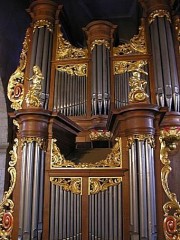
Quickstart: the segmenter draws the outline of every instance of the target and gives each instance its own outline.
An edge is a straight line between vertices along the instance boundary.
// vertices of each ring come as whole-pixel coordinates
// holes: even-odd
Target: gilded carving
[[[161,130],[160,135],[160,142],[161,146],[160,153],[160,159],[163,165],[164,165],[162,169],[161,170],[161,178],[162,186],[169,200],[169,201],[164,204],[163,209],[165,214],[164,223],[163,228],[164,226],[164,232],[166,239],[180,239],[180,205],[177,199],[177,198],[176,194],[171,192],[169,187],[168,180],[169,173],[170,173],[172,169],[171,170],[170,164],[171,162],[169,158],[169,152],[175,150],[178,146],[180,139],[180,127],[172,127],[168,128],[165,128]]]
[[[7,95],[10,101],[12,102],[11,107],[12,108],[16,110],[23,108],[22,107],[22,103],[24,99],[24,71],[26,67],[27,61],[27,55],[26,55],[28,51],[28,45],[30,41],[30,38],[29,29],[27,29],[25,38],[23,43],[23,47],[22,51],[20,55],[19,65],[15,71],[10,77],[8,84],[7,91]]]
[[[128,54],[147,54],[147,47],[145,37],[145,30],[144,26],[140,26],[138,35],[135,35],[132,39],[131,38],[129,43],[123,44],[113,48],[113,56],[116,56]]]
[[[63,36],[62,32],[61,31],[58,33],[57,44],[58,44],[57,47],[56,56],[56,60],[69,59],[76,59],[87,58],[88,56],[88,52],[87,48],[77,48],[71,45],[70,42],[64,39]]]
[[[75,194],[81,194],[82,196],[82,178],[72,177],[68,177],[70,178],[66,177],[65,178],[59,177],[51,177],[50,180],[53,184],[57,185],[63,188],[63,190],[68,191],[70,191]]]
[[[110,131],[102,130],[91,130],[89,136],[91,141],[106,140],[110,140],[112,136],[112,133]]]
[[[114,61],[114,75],[118,74],[122,74],[126,72],[138,72],[144,74],[149,74],[145,71],[144,71],[143,67],[148,64],[146,60],[140,60],[138,61]]]
[[[122,181],[122,177],[114,177],[108,178],[110,177],[106,178],[104,177],[102,178],[90,177],[89,180],[89,194],[95,194],[101,192],[99,191],[104,191],[108,189],[109,187],[119,185]]]
[[[93,164],[91,163],[84,163],[76,164],[73,162],[65,159],[63,155],[61,154],[60,150],[56,144],[56,140],[54,139],[53,138],[52,144],[51,163],[51,168],[94,168],[121,168],[122,166],[122,147],[121,138],[117,138],[116,141],[116,143],[112,149],[111,153],[107,155],[106,159]]]
[[[52,32],[53,32],[53,24],[49,21],[44,19],[42,20],[37,20],[34,24],[33,28],[33,32],[35,32],[36,28],[41,28],[46,26],[49,31]]]
[[[76,64],[72,65],[67,65],[63,66],[61,65],[57,66],[57,70],[60,71],[68,73],[66,74],[81,76],[87,76],[87,64]]]
[[[127,142],[128,148],[131,148],[132,146],[135,142],[135,140],[142,141],[147,141],[147,142],[153,149],[155,146],[155,140],[153,135],[149,134],[134,134],[133,136],[129,136]]]
[[[154,21],[156,17],[160,17],[161,18],[166,17],[168,21],[172,22],[171,21],[170,13],[166,10],[158,9],[160,10],[156,10],[151,13],[148,18],[149,24],[150,24]]]
[[[30,83],[31,81],[30,88],[25,98],[27,105],[27,107],[41,107],[42,105],[41,95],[42,91],[42,80],[45,78],[42,75],[42,73],[39,67],[35,65],[33,68],[34,75],[30,78],[29,79]]]
[[[10,185],[8,191],[5,191],[1,202],[0,205],[0,239],[2,239],[6,240],[11,239],[11,234],[13,227],[13,215],[14,204],[12,200],[10,198],[13,192],[16,182],[16,171],[15,166],[17,162],[17,153],[18,143],[18,139],[15,139],[14,141],[13,150],[10,151],[11,159],[9,163],[9,166],[8,171],[10,175]]]
[[[108,41],[103,39],[101,40],[95,40],[92,42],[90,47],[91,51],[93,50],[96,45],[103,45],[108,49],[110,49],[110,45]]]
[[[23,147],[25,143],[29,143],[36,142],[41,149],[45,151],[46,149],[46,144],[45,139],[38,137],[24,137],[22,138],[21,139],[21,147]]]
[[[13,119],[13,123],[17,128],[18,131],[19,129],[19,124],[17,120]]]
[[[128,96],[129,100],[129,102],[133,103],[140,102],[147,102],[149,97],[145,91],[146,85],[147,85],[147,81],[143,79],[142,80],[139,72],[133,72],[133,76],[129,78],[129,85],[131,88],[131,89]]]

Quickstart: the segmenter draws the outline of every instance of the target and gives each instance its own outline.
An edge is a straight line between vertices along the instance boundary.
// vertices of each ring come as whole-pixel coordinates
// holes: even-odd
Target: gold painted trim
[[[15,168],[17,161],[17,154],[18,144],[18,140],[17,137],[14,141],[13,150],[12,150],[9,152],[11,160],[10,159],[8,171],[10,175],[10,185],[8,191],[5,191],[1,202],[0,205],[0,238],[3,239],[11,239],[11,234],[13,227],[13,215],[14,203],[10,198],[14,190],[16,182],[16,168]]]
[[[64,191],[70,191],[75,194],[79,194],[82,195],[82,177],[50,177],[50,181],[52,184],[57,185],[63,188]]]
[[[13,119],[13,123],[17,128],[18,132],[19,130],[19,124],[17,120]]]
[[[99,40],[95,40],[91,43],[90,48],[92,52],[94,48],[96,45],[100,45],[98,46],[103,45],[108,49],[110,49],[110,43],[106,40],[102,39],[102,41],[100,38]]]
[[[53,27],[54,27],[53,23],[47,20],[36,20],[38,21],[34,22],[33,29],[33,34],[37,28],[40,28],[47,27],[47,29],[51,32],[53,32]]]
[[[145,27],[143,25],[139,27],[139,31],[138,35],[135,35],[132,39],[131,38],[129,43],[123,44],[116,47],[113,47],[113,56],[117,56],[133,54],[147,54],[147,46],[145,38]]]
[[[165,128],[161,130],[159,139],[160,141],[161,146],[160,151],[160,159],[163,165],[164,165],[162,169],[161,170],[161,178],[162,186],[166,195],[170,201],[166,202],[163,207],[164,212],[165,214],[164,223],[163,228],[164,226],[164,232],[166,239],[180,239],[180,203],[178,202],[176,194],[171,192],[169,187],[168,180],[169,174],[172,170],[170,166],[171,161],[170,161],[169,157],[169,153],[177,148],[180,140],[180,127],[172,127],[168,128]]]
[[[83,76],[87,76],[87,64],[75,64],[71,65],[72,64],[68,65],[58,65],[56,68],[58,71],[65,72],[68,74],[72,75]]]
[[[127,145],[129,149],[130,149],[135,142],[135,140],[142,141],[146,141],[147,139],[147,143],[153,148],[155,148],[155,140],[153,135],[149,134],[134,134],[133,136],[129,136],[127,140]]]
[[[56,60],[73,59],[83,59],[88,57],[88,52],[87,48],[77,48],[71,45],[69,41],[65,40],[63,37],[63,35],[59,26],[59,32],[57,36],[57,47],[56,56]]]
[[[160,17],[161,18],[166,17],[169,22],[171,22],[171,20],[170,13],[166,10],[158,9],[160,10],[156,10],[151,13],[148,18],[149,25],[150,24],[157,18],[155,17]]]
[[[26,142],[27,143],[31,143],[36,142],[41,149],[45,151],[46,151],[46,143],[44,138],[36,137],[24,137],[22,138],[21,139],[21,148],[22,146],[22,149]]]
[[[99,177],[101,178],[95,177],[89,177],[88,180],[88,195],[95,194],[99,193],[100,191],[104,191],[108,189],[109,187],[119,185],[122,181],[122,177]]]
[[[20,56],[19,65],[13,74],[11,75],[8,83],[7,92],[8,99],[12,102],[11,107],[12,109],[17,110],[21,109],[22,107],[22,103],[24,99],[24,72],[26,67],[27,61],[27,54],[29,47],[30,38],[30,34],[29,29],[27,29],[25,37],[23,44],[23,48],[21,53]]]
[[[54,139],[52,140],[51,151],[51,169],[66,168],[74,168],[81,169],[88,168],[92,169],[101,168],[122,168],[122,143],[121,138],[117,138],[114,146],[112,149],[111,153],[107,155],[106,159],[93,164],[91,163],[84,163],[76,164],[73,162],[65,159],[65,157],[61,154],[60,150],[56,144],[56,141],[58,140]]]

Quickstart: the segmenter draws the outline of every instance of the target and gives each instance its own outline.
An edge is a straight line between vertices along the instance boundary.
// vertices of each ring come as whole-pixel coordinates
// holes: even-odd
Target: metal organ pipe
[[[33,74],[32,70],[34,65],[38,65],[40,68],[42,72],[44,78],[42,82],[42,99],[44,103],[43,105],[46,110],[48,106],[49,91],[50,77],[51,58],[52,44],[52,38],[53,36],[51,31],[45,26],[42,26],[44,27],[34,29],[33,39],[32,48],[31,62],[30,65],[30,78]]]
[[[130,164],[129,162],[130,172],[130,213],[131,235],[131,239],[137,239],[141,238],[146,239],[153,240],[157,239],[156,225],[155,194],[155,186],[154,163],[154,159],[153,148],[147,139],[141,140],[135,139],[129,150],[129,158]]]
[[[172,34],[170,26],[170,23],[166,17],[156,17],[150,25],[151,40],[152,46],[154,65],[158,67],[155,68],[155,75],[156,93],[157,101],[158,105],[163,106],[168,106],[169,110],[180,111],[179,100],[179,87],[177,71],[177,67],[175,57],[174,47],[172,38]]]
[[[110,54],[109,53],[109,49],[107,49],[103,44],[101,45],[95,45],[95,46],[92,51],[92,114],[95,115],[104,115],[108,114],[110,89],[109,90],[110,82],[110,63],[109,58]]]

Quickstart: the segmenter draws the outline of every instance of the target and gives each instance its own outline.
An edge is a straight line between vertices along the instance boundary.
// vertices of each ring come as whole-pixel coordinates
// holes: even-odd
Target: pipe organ
[[[167,1],[163,0],[140,1],[144,11],[138,33],[125,44],[114,45],[114,37],[116,33],[117,26],[107,21],[99,20],[91,22],[83,28],[85,34],[86,46],[80,48],[73,46],[63,33],[59,15],[63,7],[51,0],[35,0],[30,5],[29,12],[32,18],[32,24],[27,30],[20,59],[19,65],[14,73],[10,76],[8,87],[8,98],[12,102],[11,106],[15,111],[9,114],[14,124],[16,138],[9,163],[10,185],[9,190],[5,192],[0,208],[0,235],[2,239],[41,240],[95,239],[108,240],[147,239],[151,240],[160,239],[180,239],[180,222],[179,215],[180,207],[175,193],[171,192],[169,183],[176,185],[177,178],[173,182],[168,177],[172,167],[173,171],[178,171],[179,161],[170,161],[178,158],[180,129],[179,80],[178,66],[179,62],[179,39],[177,33],[179,29],[178,24],[172,21],[171,13],[171,7]],[[108,154],[105,158],[100,159],[108,145]],[[95,155],[94,148],[99,148],[99,156]],[[80,154],[76,160],[75,154],[78,150]],[[87,162],[82,160],[87,155]]]

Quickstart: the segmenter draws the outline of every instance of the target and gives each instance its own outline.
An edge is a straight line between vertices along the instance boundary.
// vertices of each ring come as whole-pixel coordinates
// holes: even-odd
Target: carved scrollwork
[[[53,32],[53,23],[52,23],[49,21],[44,19],[42,20],[37,20],[34,24],[33,28],[33,32],[35,32],[36,28],[41,28],[46,26],[49,31],[52,32]]]
[[[84,163],[76,164],[73,162],[65,159],[63,155],[61,154],[60,150],[56,144],[56,139],[53,139],[52,144],[51,164],[51,168],[94,168],[121,168],[122,166],[122,147],[121,138],[117,138],[116,141],[116,143],[112,149],[111,153],[107,155],[106,159],[93,164],[91,163]]]
[[[180,127],[172,127],[168,128],[165,128],[161,130],[160,137],[160,142],[161,146],[160,153],[160,159],[163,165],[164,165],[162,169],[161,170],[161,180],[163,189],[167,196],[170,201],[166,202],[163,207],[164,212],[165,214],[164,225],[164,232],[166,239],[180,239],[180,205],[177,199],[177,198],[176,194],[171,192],[169,187],[168,180],[169,173],[170,173],[172,169],[171,170],[170,164],[171,162],[169,158],[169,152],[175,150],[177,147],[179,143],[180,139]]]
[[[179,55],[180,53],[180,16],[178,16],[175,20],[175,25],[174,23],[175,27],[175,30],[177,39],[179,43]]]
[[[165,17],[166,17],[168,21],[172,22],[171,21],[170,13],[166,10],[160,9],[154,11],[150,14],[148,20],[150,25],[153,21],[154,21],[156,17],[162,17],[160,18]]]
[[[66,191],[70,191],[75,194],[81,194],[82,196],[82,178],[73,177],[69,177],[68,179],[68,177],[64,178],[60,177],[51,177],[50,180],[53,184],[60,186]]]
[[[108,41],[103,39],[99,39],[101,40],[95,40],[92,42],[90,47],[91,51],[93,50],[96,45],[103,45],[108,49],[110,49],[110,45]]]
[[[145,30],[144,26],[140,26],[138,35],[135,35],[132,39],[131,38],[129,43],[123,44],[113,48],[113,56],[125,55],[134,54],[147,54],[147,48],[145,38]]]
[[[87,64],[76,64],[72,65],[67,65],[63,66],[61,65],[57,66],[57,70],[60,71],[68,73],[66,74],[81,76],[87,76]]]
[[[22,147],[26,144],[24,143],[29,143],[36,142],[41,149],[45,151],[46,151],[46,143],[44,138],[36,137],[25,137],[21,138],[21,147]]]
[[[16,110],[20,109],[22,108],[22,104],[24,97],[24,71],[26,67],[27,61],[27,57],[28,47],[30,40],[29,35],[30,37],[29,30],[30,29],[27,29],[25,39],[24,38],[22,53],[21,51],[19,65],[15,71],[10,77],[8,84],[7,91],[7,95],[10,101],[12,102],[11,107],[12,108]]]
[[[63,36],[62,32],[59,30],[57,41],[58,46],[57,47],[56,56],[56,60],[69,59],[76,59],[87,58],[88,56],[88,52],[87,48],[77,48],[71,45],[70,42],[64,39]]]
[[[149,134],[134,134],[133,136],[129,136],[128,139],[127,143],[128,147],[129,148],[133,147],[132,146],[135,142],[135,140],[141,141],[145,141],[146,140],[149,145],[153,148],[155,147],[155,140],[153,135]]]
[[[41,95],[42,93],[42,80],[45,78],[42,75],[42,73],[39,67],[35,65],[33,68],[34,75],[28,80],[31,81],[30,88],[27,93],[25,98],[27,105],[27,107],[41,107],[42,105]]]
[[[101,191],[104,191],[108,189],[109,187],[118,185],[119,184],[122,182],[122,177],[114,178],[116,177],[110,178],[97,178],[93,177],[95,178],[90,177],[89,180],[89,194],[95,194]]]
[[[122,74],[126,72],[138,72],[144,74],[149,74],[145,71],[144,71],[143,67],[148,64],[146,60],[140,60],[138,61],[114,61],[114,75],[118,74]]]
[[[110,140],[112,136],[112,133],[110,131],[100,130],[91,130],[89,136],[91,141],[107,140]]]
[[[13,227],[13,217],[12,213],[13,213],[14,204],[12,200],[10,198],[13,192],[16,182],[16,171],[15,166],[17,162],[17,153],[18,143],[18,139],[15,139],[14,141],[13,150],[10,151],[11,159],[9,163],[9,166],[8,171],[10,175],[10,185],[8,191],[5,191],[1,202],[0,205],[0,239],[2,239],[6,240],[11,239],[11,234]]]

